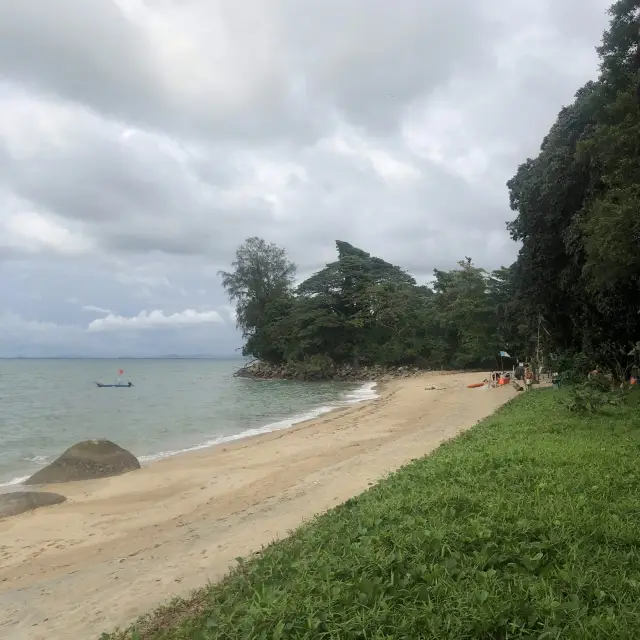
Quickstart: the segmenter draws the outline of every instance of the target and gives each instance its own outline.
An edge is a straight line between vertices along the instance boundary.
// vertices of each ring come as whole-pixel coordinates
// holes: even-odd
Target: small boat
[[[102,388],[129,388],[134,386],[131,381],[123,382],[120,376],[124,375],[124,370],[120,369],[118,372],[118,377],[115,383],[104,383],[96,382],[97,387]]]
[[[96,383],[97,387],[102,388],[116,388],[120,387],[125,388],[129,388],[134,386],[132,382],[124,383],[108,384],[97,382]]]
[[[476,383],[467,385],[467,388],[471,388],[470,389],[474,388],[478,388],[482,387],[487,383],[483,382],[480,382],[482,383]]]

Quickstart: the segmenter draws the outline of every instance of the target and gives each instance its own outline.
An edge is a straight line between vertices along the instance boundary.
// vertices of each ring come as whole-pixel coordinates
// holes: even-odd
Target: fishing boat
[[[111,388],[120,387],[127,388],[135,386],[130,381],[127,383],[119,383],[111,384],[96,382],[97,387],[102,388]]]
[[[125,373],[121,368],[118,373],[118,377],[115,383],[106,383],[96,382],[97,387],[102,388],[129,388],[134,386],[131,381],[123,382],[120,376],[121,376]]]

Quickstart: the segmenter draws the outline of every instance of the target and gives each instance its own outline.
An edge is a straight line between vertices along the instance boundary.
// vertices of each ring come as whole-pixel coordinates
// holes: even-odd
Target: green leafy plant
[[[570,387],[567,397],[562,399],[561,402],[569,411],[580,414],[591,413],[595,413],[610,402],[607,393],[589,386],[584,383]]]
[[[603,374],[594,374],[582,383],[570,385],[566,396],[559,401],[570,411],[574,413],[596,413],[607,406],[620,406],[626,404],[629,393],[628,388],[614,388],[611,379]]]
[[[542,390],[521,395],[480,424],[444,445],[431,455],[411,463],[362,494],[310,522],[240,564],[224,581],[201,589],[189,597],[172,603],[135,624],[141,640],[230,640],[286,638],[301,640],[409,640],[545,639],[568,640],[632,640],[640,636],[640,513],[636,507],[638,490],[639,410],[633,406],[610,407],[606,414],[579,415],[557,410],[556,393]],[[134,640],[131,630],[112,636],[111,640]]]
[[[584,382],[587,378],[589,372],[593,370],[595,366],[594,362],[584,353],[573,353],[569,352],[561,356],[556,363],[556,368],[563,383],[568,384],[575,384]]]

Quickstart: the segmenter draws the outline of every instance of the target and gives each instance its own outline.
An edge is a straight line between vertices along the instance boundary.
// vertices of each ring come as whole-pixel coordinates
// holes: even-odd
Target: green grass
[[[413,462],[363,494],[305,525],[285,540],[272,545],[240,565],[220,584],[207,586],[187,600],[177,600],[138,623],[137,630],[104,638],[179,639],[394,639],[569,639],[640,638],[640,411],[637,406],[611,407],[597,415],[574,416],[558,404],[558,391],[542,390],[523,394],[471,430],[440,447],[433,455]]]

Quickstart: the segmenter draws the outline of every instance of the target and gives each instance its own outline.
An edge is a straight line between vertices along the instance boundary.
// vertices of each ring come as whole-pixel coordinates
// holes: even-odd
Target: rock
[[[95,479],[119,475],[135,470],[140,469],[140,463],[134,455],[109,440],[90,440],[81,442],[69,448],[56,460],[30,477],[24,484],[28,485],[58,483],[81,480]]]
[[[364,365],[356,366],[350,363],[339,365],[329,362],[324,364],[319,368],[303,362],[289,363],[282,365],[273,365],[257,361],[249,364],[237,371],[234,375],[259,380],[267,380],[286,379],[313,382],[323,380],[331,380],[351,383],[413,377],[425,371],[415,366],[405,366]]]
[[[24,512],[45,506],[59,504],[66,501],[66,497],[62,495],[54,493],[33,491],[22,491],[0,494],[0,519],[20,514]]]

